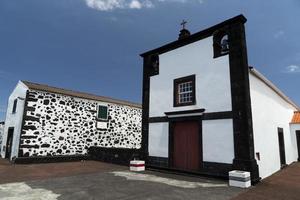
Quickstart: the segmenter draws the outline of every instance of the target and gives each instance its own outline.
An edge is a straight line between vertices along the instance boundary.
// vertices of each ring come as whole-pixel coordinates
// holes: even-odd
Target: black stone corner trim
[[[64,156],[45,156],[27,157],[19,157],[14,160],[14,163],[19,164],[25,164],[42,163],[47,163],[64,162],[69,162],[85,160],[90,160],[90,159],[89,155],[68,155]]]
[[[175,49],[194,42],[210,36],[217,30],[221,29],[226,26],[229,25],[233,24],[238,23],[244,24],[247,20],[242,14],[229,19],[224,21],[218,24],[206,29],[191,35],[187,37],[167,44],[155,49],[148,51],[139,55],[142,57],[146,57],[150,55],[159,54],[161,54]]]
[[[202,113],[206,110],[202,108],[202,109],[187,110],[181,111],[167,112],[164,113],[168,116],[175,115],[189,114]]]
[[[23,154],[23,151],[20,151],[21,146],[21,142],[23,131],[22,131],[24,127],[25,123],[25,120],[27,116],[28,106],[28,98],[30,94],[28,89],[26,92],[26,96],[24,102],[24,106],[22,119],[21,126],[20,136],[19,143],[18,151],[18,155],[20,158]]]
[[[251,178],[252,182],[259,180],[259,175],[257,161],[256,163],[254,152],[253,130],[252,119],[252,113],[250,93],[249,78],[249,73],[246,42],[245,29],[244,23],[240,22],[235,22],[235,23],[228,25],[228,39],[230,43],[229,61],[230,67],[231,97],[232,101],[233,123],[234,144],[235,156],[233,163],[233,170],[243,170],[251,172]]]
[[[150,86],[151,66],[152,66],[151,61],[151,56],[145,56],[143,62],[143,82],[142,101],[142,111],[143,109],[142,116],[142,150],[145,157],[147,157],[149,153],[148,152],[148,144],[149,124],[149,120],[148,122],[149,116],[149,100]]]

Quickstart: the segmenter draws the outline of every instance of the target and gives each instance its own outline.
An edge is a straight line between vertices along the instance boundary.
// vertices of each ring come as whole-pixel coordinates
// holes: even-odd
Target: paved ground
[[[300,200],[300,162],[291,165],[278,172],[270,177],[266,178],[260,183],[253,187],[249,190],[232,199],[235,200],[264,200],[268,199],[275,200]]]
[[[116,199],[133,200],[137,199],[154,200],[177,200],[181,199],[198,200],[218,200],[229,199],[244,190],[241,189],[228,187],[227,182],[213,179],[191,177],[148,171],[144,173],[133,173],[128,171],[126,167],[122,167],[99,162],[88,161],[83,163],[79,162],[46,164],[22,165],[8,165],[6,162],[0,161],[0,181],[7,184],[0,184],[0,199],[13,200],[45,199],[50,200],[73,200],[82,199],[86,200],[99,199],[115,200]]]
[[[72,176],[76,175],[93,173],[98,172],[106,172],[114,170],[122,170],[127,169],[127,167],[98,162],[96,161],[72,162],[58,163],[36,164],[11,164],[6,160],[0,158],[0,184],[14,182],[34,180],[51,178],[58,177]]]
[[[187,199],[191,200],[195,199],[200,200],[223,200],[227,199],[238,200],[263,200],[267,199],[278,200],[300,200],[300,163],[295,163],[265,180],[248,190],[229,187],[226,181],[205,178],[184,176],[148,171],[144,173],[137,173],[129,172],[127,167],[92,161],[65,163],[22,165],[10,165],[7,161],[0,160],[0,183],[5,183],[0,185],[0,199],[11,200],[33,200],[45,199],[50,200],[105,199],[110,200],[115,199],[134,200],[132,199],[158,200],[162,199],[167,200]]]

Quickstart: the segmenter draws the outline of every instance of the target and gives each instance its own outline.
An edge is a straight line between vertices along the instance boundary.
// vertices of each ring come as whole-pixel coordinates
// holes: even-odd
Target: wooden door
[[[197,121],[186,121],[182,122],[176,122],[174,123],[173,132],[173,168],[189,171],[194,171],[199,170],[200,166],[200,162],[202,159],[202,152],[200,152],[200,138],[200,131],[199,122]]]
[[[278,128],[278,133],[279,147],[279,151],[280,157],[281,167],[285,166],[286,164],[285,150],[284,139],[284,135],[283,130],[282,128]]]
[[[296,133],[297,142],[298,154],[298,161],[300,161],[300,130],[297,130]]]
[[[6,143],[6,147],[5,158],[6,158],[10,159],[11,155],[12,147],[13,140],[13,136],[14,128],[9,128],[8,131],[7,139]]]

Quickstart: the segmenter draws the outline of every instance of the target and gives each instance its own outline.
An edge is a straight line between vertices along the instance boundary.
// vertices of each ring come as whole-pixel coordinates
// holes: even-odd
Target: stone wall
[[[83,155],[87,153],[87,149],[92,146],[111,148],[120,148],[137,149],[141,148],[141,118],[142,110],[139,108],[110,103],[101,102],[57,94],[39,91],[29,91],[26,104],[24,120],[21,135],[19,157],[42,156],[69,155]],[[108,107],[108,121],[98,121],[96,117],[97,113],[97,105],[105,103]]]

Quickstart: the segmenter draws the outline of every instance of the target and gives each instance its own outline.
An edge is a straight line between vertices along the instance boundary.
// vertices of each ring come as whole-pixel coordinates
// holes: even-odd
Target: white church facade
[[[86,159],[89,153],[93,154],[95,159],[105,160],[114,162],[116,154],[120,154],[117,163],[127,162],[141,147],[142,140],[141,127],[141,122],[142,112],[140,104],[74,91],[26,81],[19,81],[9,98],[4,129],[1,156],[18,163],[47,162]]]
[[[290,123],[294,115],[299,111],[299,107],[289,99],[277,88],[254,68],[248,66],[245,30],[244,24],[246,20],[245,16],[240,15],[194,34],[183,28],[180,33],[178,40],[142,54],[144,60],[143,75],[143,119],[142,132],[144,140],[142,147],[147,158],[148,167],[193,173],[227,177],[230,170],[243,170],[251,172],[251,180],[255,182],[272,174],[285,165],[296,161],[299,157],[299,145],[300,137],[298,137],[298,147],[296,132],[300,127]]]

